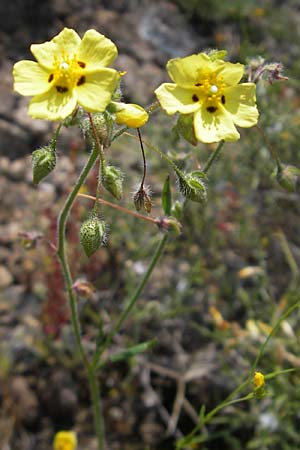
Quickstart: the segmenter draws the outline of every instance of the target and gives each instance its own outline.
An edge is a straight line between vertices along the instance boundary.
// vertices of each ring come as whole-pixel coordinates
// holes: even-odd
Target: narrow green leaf
[[[162,205],[164,213],[167,216],[171,214],[172,201],[170,185],[170,178],[168,175],[165,181],[162,192]]]
[[[266,381],[267,380],[271,379],[279,375],[288,373],[293,372],[300,369],[295,368],[291,368],[289,369],[281,370],[267,374],[265,377]]]
[[[153,348],[157,343],[158,342],[156,338],[155,338],[150,341],[145,342],[131,347],[127,349],[122,350],[122,351],[111,356],[110,357],[109,359],[111,363],[117,362],[128,359],[139,354],[143,353],[148,350]]]

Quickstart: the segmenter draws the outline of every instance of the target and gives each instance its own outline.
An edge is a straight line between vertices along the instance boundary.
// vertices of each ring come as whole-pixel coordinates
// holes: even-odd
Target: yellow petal
[[[40,44],[32,44],[30,48],[32,53],[40,64],[48,69],[52,69],[56,57],[65,54],[71,57],[76,53],[80,44],[81,40],[78,34],[72,29],[64,28],[61,32],[50,41]]]
[[[148,115],[146,111],[141,106],[134,104],[119,103],[113,102],[117,109],[116,116],[116,123],[120,125],[126,125],[131,128],[139,128],[143,126],[148,120]]]
[[[187,114],[192,113],[196,111],[200,108],[199,102],[193,101],[193,97],[195,90],[190,88],[184,88],[180,87],[175,84],[171,83],[164,83],[156,89],[155,93],[162,107],[167,113],[171,115],[179,112],[183,114]]]
[[[230,87],[224,90],[225,105],[224,106],[230,113],[232,117],[235,124],[242,127],[252,127],[257,123],[259,114],[255,103],[256,99],[255,92],[256,86],[252,83],[245,83]]]
[[[74,110],[76,106],[77,102],[77,96],[75,91],[70,91],[65,93],[57,92],[56,88],[52,86],[51,90],[43,94],[33,97],[30,103],[28,112],[31,117],[38,119],[57,120],[61,120],[69,116]]]
[[[51,86],[48,81],[49,76],[49,72],[42,67],[38,63],[31,61],[24,60],[17,62],[14,66],[13,70],[14,82],[14,90],[20,94],[25,96],[30,95],[34,95],[41,94],[49,90]]]
[[[195,113],[194,118],[194,126],[196,138],[200,141],[206,143],[211,143],[218,142],[222,140],[229,141],[234,141],[238,140],[240,136],[235,127],[231,116],[220,104],[217,111],[212,113],[208,111],[205,106]]]
[[[195,85],[199,80],[199,72],[210,62],[210,58],[204,53],[190,55],[184,58],[177,58],[169,60],[167,64],[167,69],[170,76],[172,80],[180,86],[185,87],[190,87]]]
[[[93,70],[108,66],[114,61],[118,54],[117,49],[114,43],[103,35],[92,29],[87,31],[84,35],[81,43],[78,50],[77,55],[77,60],[84,62],[86,65],[86,70]]]
[[[244,65],[237,63],[224,62],[223,66],[219,72],[219,76],[222,77],[222,82],[224,82],[227,86],[231,86],[237,84],[241,79],[244,73]]]
[[[77,440],[76,433],[75,433],[71,431],[59,431],[55,436],[54,438],[53,447],[54,450],[75,450],[77,447]]]
[[[120,78],[120,74],[116,70],[108,68],[104,68],[96,72],[86,73],[85,78],[85,82],[75,88],[78,98],[78,103],[85,109],[90,112],[100,112],[104,111],[111,100],[111,97],[119,82]]]

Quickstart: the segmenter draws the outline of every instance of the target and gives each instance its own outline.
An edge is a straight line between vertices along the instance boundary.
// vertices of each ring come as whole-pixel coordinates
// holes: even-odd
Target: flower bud
[[[97,134],[100,143],[105,147],[109,147],[112,135],[114,122],[114,116],[105,110],[103,113],[98,113],[94,114],[92,118],[95,130]],[[86,117],[81,123],[81,127],[85,135],[88,140],[93,142],[95,140],[93,130],[91,126],[90,119]]]
[[[95,292],[95,288],[94,287],[90,282],[83,280],[76,280],[72,287],[73,289],[77,294],[79,296],[86,299],[91,298]]]
[[[105,243],[106,237],[106,225],[104,221],[100,220],[96,217],[94,217],[87,220],[81,225],[80,232],[80,242],[87,256],[89,257],[99,248],[101,244]]]
[[[290,165],[288,165],[281,168],[278,168],[276,174],[276,179],[282,188],[289,192],[295,192],[297,184],[298,179],[300,174],[300,169]]]
[[[120,102],[118,103],[114,102],[116,109],[116,123],[119,125],[125,125],[130,128],[139,128],[146,124],[148,120],[148,115],[146,111],[141,106],[134,104],[128,104]]]
[[[178,176],[179,189],[182,195],[188,199],[200,203],[205,203],[207,198],[206,188],[205,183],[205,178],[206,178],[204,173],[200,171],[193,171],[193,172],[183,175],[185,176]]]
[[[55,168],[56,164],[56,157],[55,150],[49,145],[36,150],[32,153],[33,175],[33,184],[37,184],[45,177]]]
[[[123,185],[124,175],[122,171],[118,168],[114,166],[106,166],[106,165],[102,167],[102,184],[105,189],[109,192],[118,200],[122,199],[123,189]]]
[[[177,220],[181,219],[183,211],[183,203],[176,200],[171,209],[171,213]]]

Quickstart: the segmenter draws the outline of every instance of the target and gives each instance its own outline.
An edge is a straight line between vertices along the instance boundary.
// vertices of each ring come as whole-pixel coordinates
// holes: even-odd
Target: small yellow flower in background
[[[13,72],[14,78],[14,90],[23,96],[34,96],[29,105],[29,115],[35,118],[53,120],[61,120],[72,114],[78,104],[89,112],[102,112],[111,101],[111,97],[117,86],[121,75],[115,69],[105,67],[114,61],[117,55],[117,49],[114,43],[103,35],[92,29],[87,31],[82,38],[72,29],[65,28],[50,41],[40,44],[33,44],[30,49],[38,62],[26,60],[15,63]]]
[[[260,372],[256,371],[253,378],[253,384],[254,384],[256,388],[260,388],[265,385],[265,379],[264,375]]]
[[[120,125],[125,125],[131,128],[139,128],[146,124],[148,120],[148,113],[141,106],[134,104],[128,104],[120,102],[112,102],[116,109],[116,123]]]
[[[76,433],[75,433],[71,431],[61,431],[55,434],[53,445],[53,450],[76,450],[77,446],[77,440]]]
[[[255,83],[244,83],[238,84],[244,73],[244,66],[238,63],[234,64],[204,53],[200,53],[183,58],[171,59],[167,64],[167,70],[174,83],[164,83],[156,89],[155,93],[163,109],[170,115],[178,112],[182,114],[194,114],[193,122],[196,139],[205,143],[219,142],[220,140],[235,141],[240,137],[235,125],[242,127],[250,127],[256,124],[258,119],[258,111],[256,106]]]

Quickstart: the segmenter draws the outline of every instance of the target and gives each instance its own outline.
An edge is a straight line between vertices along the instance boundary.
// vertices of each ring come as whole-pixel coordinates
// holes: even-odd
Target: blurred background
[[[230,60],[247,64],[260,56],[268,62],[283,62],[289,81],[260,81],[257,88],[260,123],[271,145],[276,147],[284,163],[300,167],[299,145],[300,133],[300,5],[299,0],[278,1],[222,0],[158,1],[142,0],[13,0],[0,3],[0,386],[0,450],[49,450],[55,431],[72,428],[79,434],[79,449],[96,450],[86,381],[78,356],[74,355],[74,348],[62,278],[55,254],[56,220],[65,198],[87,156],[86,142],[75,128],[63,129],[58,141],[58,162],[55,171],[37,186],[32,185],[31,152],[50,140],[55,124],[28,118],[27,112],[28,99],[13,93],[11,72],[15,61],[33,58],[29,50],[30,44],[48,41],[66,25],[81,34],[93,27],[114,41],[120,51],[114,67],[127,72],[122,82],[123,99],[146,106],[155,100],[153,90],[169,78],[164,66],[168,60],[211,48],[226,49]],[[113,343],[113,352],[157,336],[159,344],[149,353],[103,369],[101,376],[109,450],[172,450],[178,439],[193,430],[201,405],[211,410],[246,378],[261,345],[281,313],[299,298],[300,219],[299,186],[296,180],[294,192],[288,192],[280,186],[274,174],[275,165],[260,134],[254,129],[241,130],[241,141],[225,146],[221,157],[210,173],[207,206],[190,202],[185,205],[181,219],[183,231],[179,238],[171,239],[156,271],[145,289],[133,314]],[[89,259],[84,256],[78,241],[78,229],[93,205],[80,198],[74,206],[68,228],[69,251],[74,279],[91,282],[95,289],[89,299],[78,300],[85,346],[92,349],[100,324],[107,332],[143,273],[159,239],[158,230],[104,207],[102,213],[110,228],[108,243]],[[299,424],[300,376],[295,372],[269,380],[267,397],[228,408],[212,421],[193,448],[208,450],[295,450],[300,448]],[[210,156],[212,147],[201,144],[194,148],[182,141],[177,141],[171,131],[176,120],[157,110],[143,131],[143,136],[173,158],[184,170],[196,170]],[[260,361],[259,369],[264,373],[300,366],[299,347],[299,313],[295,312],[285,320]],[[134,210],[131,195],[141,178],[141,153],[136,141],[128,136],[123,136],[112,145],[108,159],[126,173],[125,192],[121,204]],[[147,150],[148,172],[147,181],[153,192],[153,216],[162,215],[160,195],[164,180],[170,173],[173,198],[182,200],[177,192],[174,174],[156,155]],[[85,192],[96,193],[96,171],[85,184]]]

